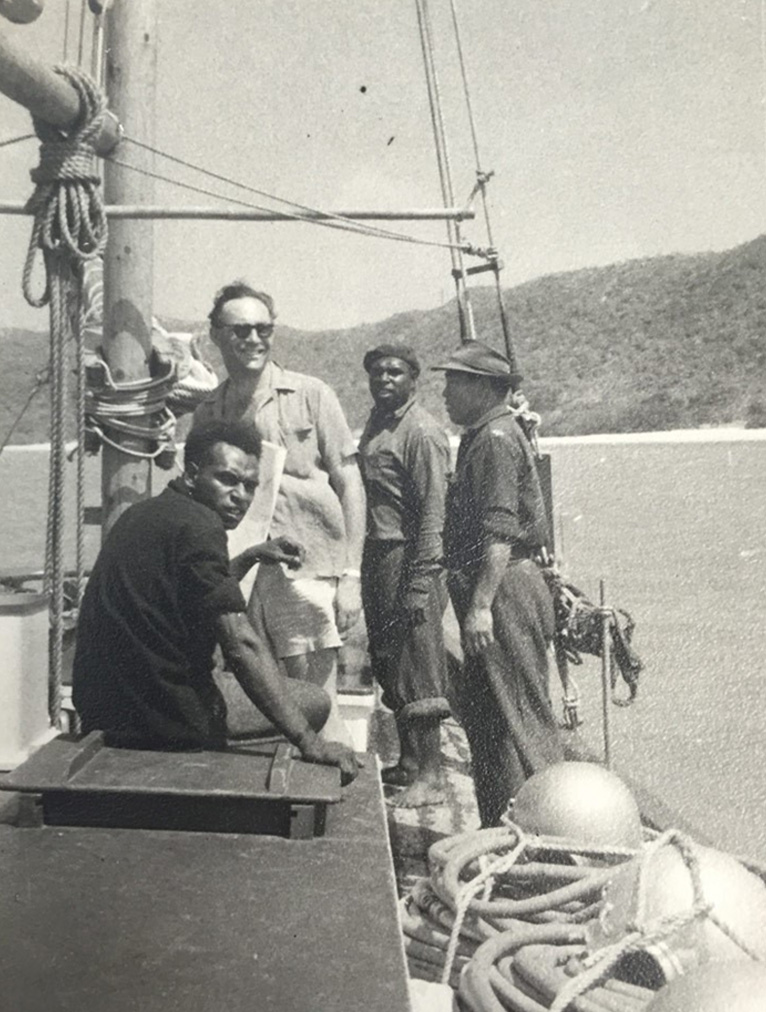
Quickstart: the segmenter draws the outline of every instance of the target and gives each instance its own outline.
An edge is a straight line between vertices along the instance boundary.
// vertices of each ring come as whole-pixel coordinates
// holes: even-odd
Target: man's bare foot
[[[440,805],[446,803],[446,794],[441,780],[426,780],[420,779],[415,781],[403,791],[387,801],[393,807],[412,808],[433,805]]]
[[[415,772],[407,769],[398,764],[397,765],[385,768],[381,772],[381,778],[383,783],[393,786],[402,787],[407,787],[414,782]]]

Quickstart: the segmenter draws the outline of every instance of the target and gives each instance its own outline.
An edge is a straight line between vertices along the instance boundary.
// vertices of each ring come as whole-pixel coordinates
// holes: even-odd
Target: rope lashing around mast
[[[84,429],[85,371],[81,320],[82,308],[82,272],[84,263],[101,255],[107,240],[107,221],[100,193],[94,142],[100,133],[107,102],[96,85],[85,73],[73,67],[54,68],[77,90],[82,112],[79,122],[68,135],[41,121],[32,120],[40,145],[40,164],[30,173],[36,188],[26,207],[35,215],[23,273],[23,293],[28,303],[35,307],[50,306],[51,446],[45,569],[45,587],[50,597],[51,642],[49,692],[49,712],[52,725],[60,725],[64,625],[64,488],[66,421],[69,370],[68,343],[74,337],[77,395],[77,443],[82,446]],[[84,579],[84,472],[82,454],[78,454],[77,471],[76,577],[75,612],[79,602]],[[46,285],[38,296],[32,291],[32,277],[38,250],[43,252]]]
[[[166,404],[166,399],[176,385],[177,374],[176,363],[153,356],[152,363],[159,374],[147,379],[118,384],[113,381],[108,365],[102,358],[94,356],[88,364],[86,372],[88,380],[85,405],[85,452],[94,453],[98,451],[100,444],[104,443],[121,452],[135,458],[153,460],[159,466],[169,470],[175,459],[174,437],[176,418]],[[148,438],[156,445],[150,450],[141,450],[115,441],[108,435],[108,429],[126,436],[144,441]]]

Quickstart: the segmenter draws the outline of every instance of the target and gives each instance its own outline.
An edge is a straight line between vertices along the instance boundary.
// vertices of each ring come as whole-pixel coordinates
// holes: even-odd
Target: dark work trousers
[[[412,556],[405,541],[368,541],[365,546],[362,568],[362,595],[373,675],[381,686],[383,703],[399,716],[412,717],[447,717],[451,711],[446,697],[447,675],[442,623],[447,596],[444,574],[439,571],[424,578],[428,591],[422,598],[425,621],[414,626],[404,606],[404,599],[409,583],[408,557]]]
[[[498,825],[509,801],[528,777],[548,765],[563,760],[563,750],[549,696],[548,648],[554,629],[552,597],[535,563],[526,559],[510,561],[492,605],[495,641],[480,655],[466,655],[462,671],[456,676],[455,697],[471,751],[475,789],[482,826]],[[478,575],[478,569],[449,573],[449,590],[458,621],[462,628]]]

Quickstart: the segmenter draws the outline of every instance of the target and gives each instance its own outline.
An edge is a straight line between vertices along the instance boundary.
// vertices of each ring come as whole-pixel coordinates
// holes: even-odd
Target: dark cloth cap
[[[482,342],[476,341],[468,341],[450,355],[448,359],[432,367],[432,371],[461,372],[479,376],[485,376],[505,380],[509,386],[515,386],[523,378],[517,373],[512,372],[511,364],[508,358]]]
[[[420,374],[420,364],[416,354],[411,347],[403,344],[384,343],[368,351],[365,355],[363,361],[364,369],[369,373],[372,366],[377,360],[387,357],[395,357],[407,363],[410,367],[415,378]]]

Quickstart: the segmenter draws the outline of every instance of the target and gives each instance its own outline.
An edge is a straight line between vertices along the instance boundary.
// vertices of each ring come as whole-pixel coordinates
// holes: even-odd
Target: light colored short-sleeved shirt
[[[346,564],[345,525],[340,501],[329,481],[330,472],[356,453],[354,440],[336,396],[329,386],[317,378],[284,369],[275,362],[268,362],[253,400],[243,408],[236,406],[229,379],[225,381],[195,410],[194,425],[213,418],[252,421],[261,438],[285,447],[286,458],[270,532],[271,536],[288,536],[303,545],[306,555],[299,576],[340,576]]]

